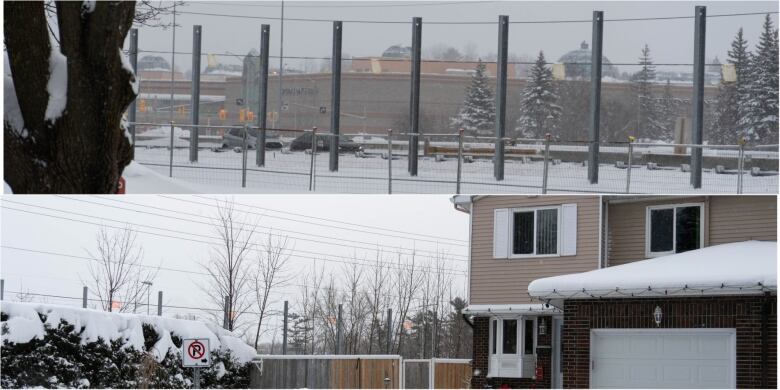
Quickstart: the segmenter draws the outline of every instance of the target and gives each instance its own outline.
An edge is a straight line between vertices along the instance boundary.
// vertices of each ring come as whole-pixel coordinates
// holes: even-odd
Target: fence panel
[[[471,361],[468,359],[433,359],[434,363],[434,389],[466,389],[470,387],[472,372]]]
[[[250,388],[283,388],[287,389],[302,388],[381,389],[400,388],[401,380],[401,357],[396,355],[262,355],[255,358],[250,374]]]
[[[430,378],[430,359],[409,359],[403,361],[403,370],[404,388],[409,389],[426,389],[430,388],[429,384]]]

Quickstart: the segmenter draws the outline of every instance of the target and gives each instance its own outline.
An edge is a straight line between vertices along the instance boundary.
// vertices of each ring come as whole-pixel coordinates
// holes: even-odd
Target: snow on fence
[[[338,166],[333,169],[329,149],[334,136],[317,130],[267,130],[264,143],[259,141],[261,132],[257,127],[137,123],[135,161],[160,173],[180,180],[224,188],[244,187],[263,192],[388,193],[564,193],[568,192],[623,193],[778,193],[778,146],[659,144],[629,142],[601,143],[599,155],[599,181],[592,185],[587,179],[588,142],[550,139],[504,139],[504,180],[496,180],[493,175],[495,138],[466,136],[462,134],[426,134],[420,136],[417,174],[410,173],[409,154],[410,134],[389,132],[385,135],[339,134]],[[691,185],[690,151],[697,148],[703,151],[702,188],[694,189]],[[189,136],[192,131],[199,133],[197,137]]]

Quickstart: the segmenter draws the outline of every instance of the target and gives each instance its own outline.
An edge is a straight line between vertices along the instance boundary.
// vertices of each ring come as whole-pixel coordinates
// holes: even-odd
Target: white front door
[[[596,388],[736,388],[736,329],[594,329],[591,333],[591,387]]]

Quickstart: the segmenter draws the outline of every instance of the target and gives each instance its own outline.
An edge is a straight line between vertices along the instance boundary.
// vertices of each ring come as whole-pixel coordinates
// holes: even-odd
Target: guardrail
[[[502,138],[466,135],[462,132],[424,134],[388,131],[384,134],[353,133],[336,135],[312,129],[262,129],[256,126],[220,126],[137,122],[136,127],[136,161],[173,177],[204,184],[252,187],[272,192],[425,193],[480,193],[523,192],[678,193],[704,191],[710,193],[778,193],[778,145],[714,145],[641,143],[630,139],[625,142],[604,142],[600,144],[599,182],[593,185],[587,180],[588,142],[562,140],[549,136],[542,138]],[[694,189],[691,182],[690,152],[695,149],[703,150],[702,189]],[[497,161],[504,165],[504,180],[495,180],[492,167]],[[415,141],[420,151],[412,170],[410,147]],[[324,152],[337,156],[335,170],[331,159],[317,159]],[[495,155],[496,141],[504,145],[503,154]],[[338,152],[329,150],[335,136],[338,140]],[[251,152],[256,155],[254,165],[248,157]]]

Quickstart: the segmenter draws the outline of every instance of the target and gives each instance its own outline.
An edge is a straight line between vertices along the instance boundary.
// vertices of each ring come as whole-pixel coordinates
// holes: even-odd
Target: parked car
[[[222,139],[222,149],[239,147],[240,148],[244,146],[243,135],[243,129],[233,128],[224,133]],[[283,142],[277,137],[267,135],[265,144],[267,149],[282,149],[284,146]],[[255,129],[248,129],[247,142],[247,149],[255,149],[258,133],[259,135],[259,130]]]
[[[305,132],[293,140],[290,144],[289,149],[292,151],[301,151],[313,148],[312,147],[312,132]],[[354,152],[363,150],[362,146],[352,141],[341,139],[339,143],[339,152]],[[329,137],[321,136],[323,137],[317,137],[317,151],[329,151]]]

